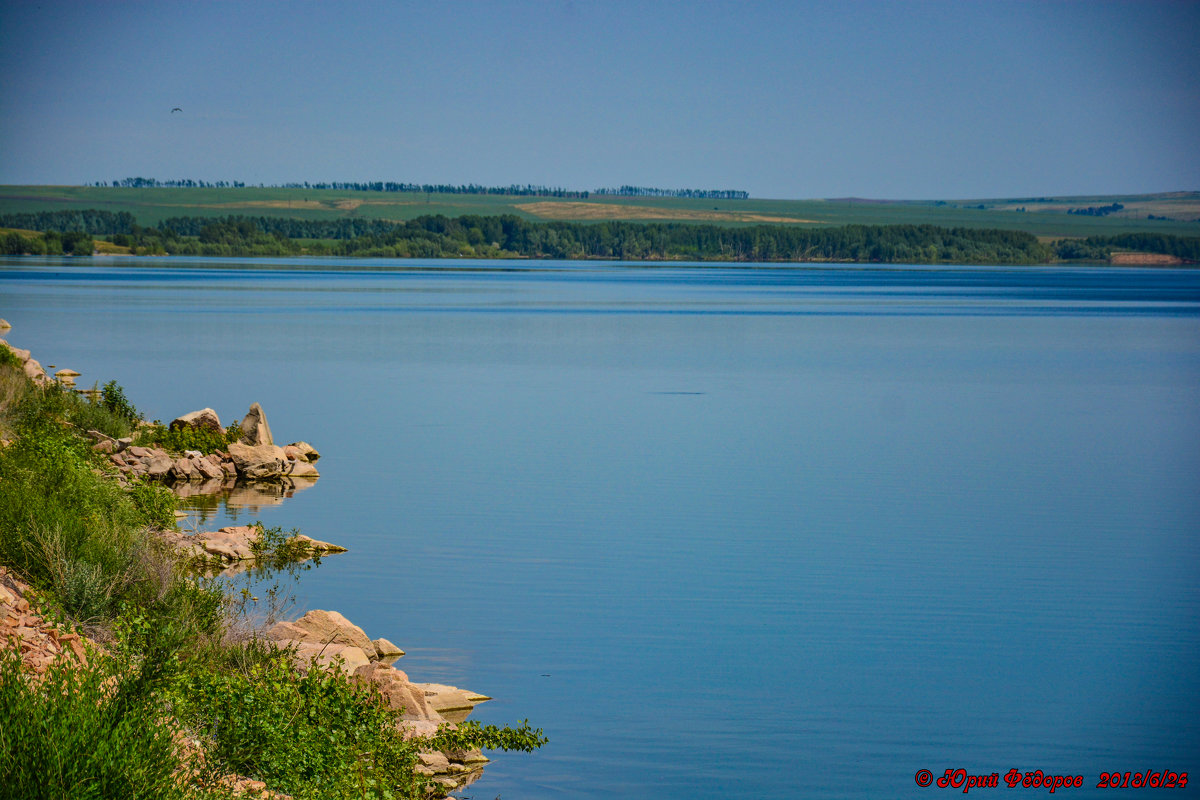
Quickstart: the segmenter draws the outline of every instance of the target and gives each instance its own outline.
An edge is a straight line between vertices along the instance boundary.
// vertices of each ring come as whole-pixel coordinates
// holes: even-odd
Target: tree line
[[[1122,203],[1115,202],[1106,206],[1079,208],[1069,208],[1067,214],[1102,217],[1125,209]]]
[[[593,194],[604,196],[627,196],[634,197],[641,196],[710,199],[731,200],[744,200],[749,198],[749,192],[739,190],[662,189],[658,188],[623,185],[617,188],[602,188],[594,190]]]
[[[92,236],[102,236],[136,254],[211,255],[215,256],[318,255],[406,258],[507,258],[788,262],[946,263],[959,264],[1036,264],[1054,261],[1106,261],[1115,249],[1169,254],[1191,262],[1200,261],[1200,238],[1150,233],[1134,233],[1042,244],[1031,234],[1020,231],[911,225],[857,225],[805,228],[777,225],[726,227],[709,224],[613,222],[534,222],[514,215],[445,217],[429,215],[405,222],[351,218],[324,220],[263,216],[173,217],[154,227],[140,227],[130,213],[88,210],[0,215],[0,226],[48,231],[40,243],[13,232],[0,239],[0,252],[50,254],[91,252]]]
[[[499,186],[489,186],[477,184],[423,184],[387,181],[349,182],[313,182],[306,181],[278,184],[258,184],[262,188],[273,188],[401,193],[528,196],[580,199],[585,199],[592,195],[608,196],[697,198],[702,199],[740,200],[749,198],[749,192],[736,190],[665,189],[624,185],[616,188],[600,188],[590,192],[534,184]],[[161,180],[141,177],[129,177],[111,181],[112,188],[244,188],[247,184],[237,181],[223,181],[207,182],[202,180],[186,179]],[[93,185],[97,187],[109,186],[106,182],[96,181]]]

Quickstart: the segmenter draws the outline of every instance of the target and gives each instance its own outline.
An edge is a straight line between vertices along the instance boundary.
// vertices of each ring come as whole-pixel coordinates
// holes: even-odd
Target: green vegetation
[[[141,427],[134,439],[135,444],[143,446],[157,447],[173,453],[180,453],[186,450],[193,450],[205,453],[211,453],[218,450],[226,450],[229,444],[237,440],[241,435],[241,429],[234,425],[223,434],[204,429],[194,428],[181,428],[173,430],[161,425]]]
[[[331,673],[315,669],[297,677],[286,653],[263,651],[254,654],[248,667],[241,670],[190,670],[171,685],[171,705],[181,721],[210,738],[209,754],[239,774],[256,776],[273,788],[298,797],[345,798],[417,796],[416,747],[396,730],[394,716],[368,686],[352,682]]]
[[[125,490],[110,476],[80,429],[127,431],[138,415],[118,384],[108,383],[93,402],[55,384],[40,388],[27,379],[6,348],[0,348],[0,432],[9,443],[0,446],[0,562],[34,585],[42,614],[106,642],[107,653],[90,652],[87,665],[62,657],[39,679],[24,670],[18,651],[7,644],[0,656],[0,798],[211,798],[231,796],[217,779],[234,771],[298,798],[404,798],[425,796],[425,779],[414,772],[416,746],[397,733],[395,714],[355,680],[314,669],[302,676],[290,668],[289,654],[240,631],[252,597],[190,573],[148,528],[173,526],[174,496],[162,487],[144,484]],[[468,726],[452,735],[456,746],[532,750],[546,741],[542,733],[523,724],[517,729]],[[287,559],[289,535],[270,528],[262,544],[277,562]]]
[[[588,224],[567,222],[533,223],[512,215],[492,217],[423,217],[403,223],[369,223],[364,225],[283,218],[172,218],[154,229],[134,228],[134,233],[114,235],[114,242],[130,246],[136,253],[210,256],[315,255],[440,258],[445,257],[654,260],[815,261],[910,263],[1027,264],[1044,262],[1051,252],[1031,235],[1018,232],[964,228],[946,229],[929,226],[847,226],[836,228],[803,228],[765,225],[735,228],[705,224],[606,222]]]
[[[1057,260],[1104,261],[1113,248],[1177,254],[1195,249],[1188,241],[1200,239],[1200,192],[1100,197],[1039,197],[957,201],[777,200],[743,197],[743,193],[625,187],[580,194],[539,187],[422,186],[376,182],[259,187],[182,180],[171,188],[146,179],[132,179],[123,187],[0,187],[0,225],[18,228],[0,236],[0,253],[57,255],[101,252],[143,255],[258,256],[356,256],[402,258],[495,258],[1013,264],[1052,263]]]
[[[1105,237],[1089,237],[1083,240],[1065,240],[1055,244],[1055,255],[1062,260],[1075,259],[1098,261],[1108,259],[1114,250],[1123,250],[1170,255],[1186,261],[1200,262],[1200,237],[1179,237],[1161,234],[1132,233]]]
[[[0,651],[0,797],[30,800],[58,800],[66,797],[83,800],[106,800],[113,798],[178,800],[205,795],[185,789],[174,777],[184,765],[174,746],[171,727],[161,722],[158,706],[139,697],[143,675],[112,659],[102,659],[88,669],[65,657],[52,665],[40,683],[21,669],[20,655],[13,647]]]
[[[594,193],[586,199],[500,194],[377,192],[332,189],[211,185],[192,188],[126,188],[71,186],[0,186],[0,216],[46,212],[84,212],[97,208],[113,214],[129,213],[143,226],[152,227],[172,217],[284,216],[305,220],[405,221],[423,216],[514,215],[528,221],[688,221],[730,227],[764,224],[807,227],[858,225],[926,225],[1025,231],[1044,240],[1145,232],[1200,236],[1200,191],[1137,195],[901,201],[869,200],[855,198],[794,200],[755,198],[729,200],[665,196],[607,196]],[[1123,209],[1105,216],[1068,214],[1068,209],[1110,206],[1117,202]],[[90,230],[78,225],[67,229]]]
[[[57,231],[49,230],[38,235],[28,236],[15,231],[10,231],[0,238],[0,255],[93,255],[94,243],[91,235],[77,230],[61,233]]]

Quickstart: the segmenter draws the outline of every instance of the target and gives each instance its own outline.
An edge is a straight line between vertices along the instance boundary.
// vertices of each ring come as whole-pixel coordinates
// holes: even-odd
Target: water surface
[[[961,767],[974,774],[1020,769],[1085,775],[1085,797],[1105,770],[1196,769],[1200,742],[1200,571],[1200,273],[1176,270],[655,266],[583,263],[152,259],[70,260],[0,259],[0,314],[15,325],[8,338],[43,361],[80,370],[80,386],[116,377],[148,417],[164,419],[210,405],[228,422],[261,401],[278,441],[308,440],[323,453],[317,485],[256,516],[351,548],[305,575],[296,590],[303,608],[333,608],[410,653],[397,664],[416,679],[466,686],[497,698],[474,713],[486,723],[528,718],[552,739],[537,755],[499,755],[466,796],[664,798],[925,796],[913,773]]]

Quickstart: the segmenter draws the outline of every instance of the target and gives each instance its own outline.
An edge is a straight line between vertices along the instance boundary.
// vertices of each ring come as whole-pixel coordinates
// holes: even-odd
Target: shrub
[[[126,420],[131,424],[140,419],[140,414],[127,398],[122,387],[115,380],[111,380],[102,387],[100,405],[115,415]]]
[[[159,529],[172,529],[176,527],[175,512],[177,508],[177,496],[162,484],[143,481],[130,487],[128,494],[131,501],[141,514],[146,523]]]
[[[165,722],[155,696],[134,685],[141,675],[141,670],[124,671],[110,661],[101,661],[88,669],[64,657],[52,664],[40,682],[24,670],[16,647],[0,651],[0,795],[11,798],[93,800],[112,798],[183,798],[188,795],[173,777],[181,762],[174,748],[171,728]]]
[[[209,453],[219,450],[225,450],[229,444],[240,439],[241,429],[233,425],[224,435],[207,429],[186,427],[172,430],[161,425],[142,429],[135,438],[136,443],[143,446],[154,446],[173,452],[181,452],[187,450],[195,450],[204,453]]]
[[[22,368],[23,363],[9,347],[0,345],[0,366],[4,366],[13,367],[18,369]]]
[[[416,747],[395,728],[396,719],[373,690],[340,674],[314,669],[301,676],[292,669],[287,651],[276,651],[255,660],[245,671],[190,670],[177,679],[171,691],[172,708],[179,717],[209,741],[208,756],[219,761],[223,769],[263,780],[274,789],[302,798],[416,797]]]

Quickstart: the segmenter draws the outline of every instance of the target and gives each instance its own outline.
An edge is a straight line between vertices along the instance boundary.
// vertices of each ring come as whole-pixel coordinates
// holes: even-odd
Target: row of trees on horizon
[[[749,199],[749,192],[738,190],[667,189],[626,185],[614,188],[600,188],[590,192],[531,184],[502,186],[488,186],[477,184],[422,184],[386,181],[360,182],[310,182],[306,181],[277,184],[258,184],[258,188],[270,188],[408,193],[525,196],[584,199],[590,196],[661,197],[737,200]],[[128,177],[108,183],[97,181],[90,185],[100,188],[226,188],[245,188],[247,184],[239,181],[208,181],[189,179],[159,180],[154,178]]]

